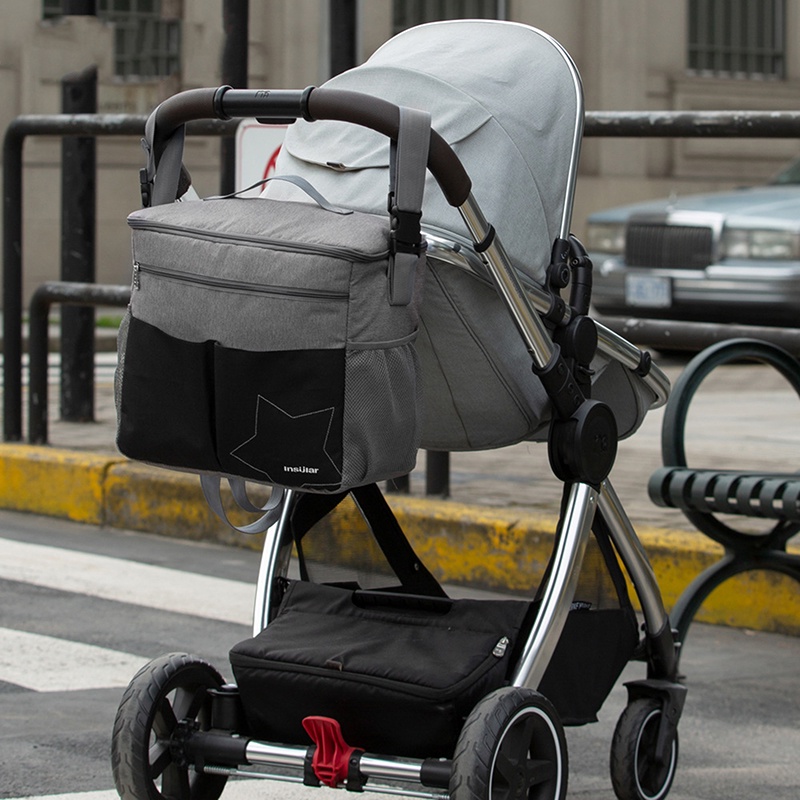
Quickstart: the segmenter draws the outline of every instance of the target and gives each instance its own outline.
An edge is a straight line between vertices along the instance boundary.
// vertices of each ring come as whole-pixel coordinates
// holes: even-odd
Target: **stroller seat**
[[[496,231],[523,286],[533,292],[546,290],[554,243],[569,238],[583,124],[583,102],[580,79],[570,56],[552,37],[526,25],[482,20],[460,20],[419,26],[398,35],[378,49],[367,62],[324,83],[327,88],[355,90],[430,111],[432,127],[442,135],[468,169],[479,205]],[[531,358],[472,243],[463,220],[428,175],[422,218],[428,244],[429,269],[426,277],[417,346],[422,378],[422,447],[429,450],[462,451],[490,449],[528,440],[546,440],[551,411],[548,396],[530,367]],[[276,165],[277,175],[302,175],[330,201],[368,213],[385,213],[390,151],[383,135],[338,121],[298,122],[290,127]],[[592,396],[607,403],[615,415],[619,437],[631,436],[658,398],[640,377],[601,352],[592,363]],[[295,187],[276,181],[263,190],[267,197],[308,201]]]

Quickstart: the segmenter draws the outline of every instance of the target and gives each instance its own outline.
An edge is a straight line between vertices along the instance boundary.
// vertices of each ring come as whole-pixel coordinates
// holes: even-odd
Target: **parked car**
[[[594,264],[594,305],[601,314],[645,318],[800,327],[800,158],[784,169],[768,185],[643,203],[598,212],[589,216],[585,243]]]

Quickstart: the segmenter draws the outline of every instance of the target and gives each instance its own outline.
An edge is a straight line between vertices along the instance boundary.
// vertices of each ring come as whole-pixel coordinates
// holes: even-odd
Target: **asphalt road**
[[[62,800],[114,800],[109,757],[111,726],[122,691],[140,664],[162,653],[181,650],[207,657],[228,677],[227,650],[248,633],[258,553],[101,529],[0,511],[0,798],[57,797]],[[699,625],[691,628],[682,663],[690,693],[681,727],[681,756],[671,800],[752,799],[795,800],[800,796],[800,776],[795,759],[800,747],[800,639]],[[570,799],[613,800],[607,764],[612,731],[626,698],[621,681],[606,701],[597,724],[567,731],[570,761]],[[258,797],[313,797],[321,791],[257,781],[230,781],[222,798],[245,800]],[[631,663],[622,679],[641,677],[641,665]]]

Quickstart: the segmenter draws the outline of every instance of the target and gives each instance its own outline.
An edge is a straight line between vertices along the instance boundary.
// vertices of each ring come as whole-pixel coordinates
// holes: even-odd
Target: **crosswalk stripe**
[[[39,692],[73,691],[104,688],[125,687],[136,672],[148,660],[144,657],[58,638],[0,627],[0,680]]]
[[[261,800],[270,795],[279,796],[284,800],[331,800],[342,797],[342,790],[328,788],[324,786],[312,789],[299,784],[292,783],[265,781],[261,779],[229,780],[222,794],[222,800]],[[35,796],[35,800],[119,800],[119,796],[114,789],[64,794]],[[360,794],[360,800],[379,800],[383,795],[368,791]],[[10,798],[7,800],[34,800],[34,796]]]
[[[221,621],[248,624],[253,615],[254,585],[245,582],[192,573],[105,556],[0,538],[0,578],[132,604],[177,613],[191,614]]]

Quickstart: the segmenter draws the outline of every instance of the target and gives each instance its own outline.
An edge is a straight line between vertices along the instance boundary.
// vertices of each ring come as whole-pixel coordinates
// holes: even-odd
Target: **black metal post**
[[[87,115],[25,115],[15,118],[6,130],[3,142],[3,266],[3,439],[12,442],[22,440],[22,310],[23,304],[22,281],[23,257],[22,220],[23,185],[23,148],[26,137],[35,135],[51,137],[68,135],[101,136],[142,136],[146,118],[142,115]],[[187,135],[234,136],[237,121],[208,120],[191,122],[187,127]]]
[[[122,285],[98,285],[93,283],[59,282],[44,282],[31,297],[29,319],[29,400],[28,441],[32,444],[46,444],[48,437],[48,334],[50,305],[58,302],[63,306],[126,306],[130,299],[130,287]]]
[[[65,136],[62,140],[61,229],[61,280],[90,283],[95,281],[96,197],[96,142],[94,137]],[[92,307],[68,307],[61,310],[61,393],[60,410],[62,419],[73,422],[94,421],[94,339],[95,313]],[[65,76],[62,81],[62,111],[67,114],[94,113],[97,109],[97,67],[91,66],[85,70]]]
[[[426,451],[426,487],[425,492],[427,496],[434,496],[442,498],[446,498],[450,496],[450,453],[445,451]]]
[[[248,55],[249,17],[248,0],[223,0],[223,28],[225,35],[225,40],[222,58],[222,83],[235,88],[248,88]],[[220,141],[220,194],[228,194],[235,191],[235,179],[236,161],[235,140],[225,138]]]
[[[356,66],[357,60],[356,46],[357,38],[357,19],[356,0],[330,0],[329,4],[330,30],[330,72],[332,77]]]
[[[13,442],[22,440],[22,219],[23,172],[22,157],[24,134],[13,122],[5,134],[3,149],[3,401],[4,440]]]

